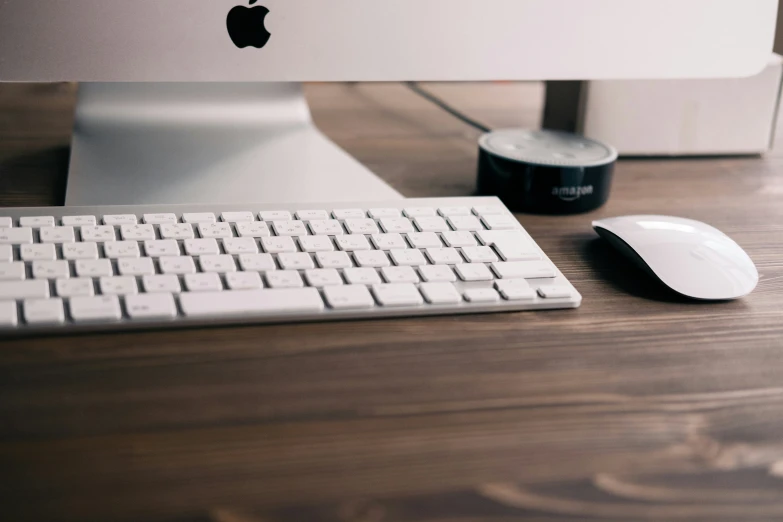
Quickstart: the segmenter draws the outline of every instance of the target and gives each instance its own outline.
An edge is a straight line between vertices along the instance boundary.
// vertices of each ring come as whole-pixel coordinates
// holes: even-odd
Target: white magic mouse
[[[691,298],[703,300],[728,300],[740,298],[752,292],[758,284],[759,276],[756,266],[743,249],[729,237],[713,227],[694,220],[662,216],[628,216],[595,221],[592,226],[599,235],[657,279],[677,293]]]

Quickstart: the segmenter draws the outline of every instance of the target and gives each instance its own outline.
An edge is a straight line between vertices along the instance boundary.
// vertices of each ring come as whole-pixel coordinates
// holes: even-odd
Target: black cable
[[[482,132],[487,133],[492,132],[492,129],[473,119],[451,106],[441,99],[424,89],[416,82],[405,82],[404,84],[412,91],[445,111],[466,124]]]

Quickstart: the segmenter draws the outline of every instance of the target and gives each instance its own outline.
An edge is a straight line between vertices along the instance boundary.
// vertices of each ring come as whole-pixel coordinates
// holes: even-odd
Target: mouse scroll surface
[[[695,299],[714,300],[735,299],[749,294],[758,284],[758,272],[752,261],[742,248],[720,231],[708,225],[692,220],[661,216],[631,216],[597,221],[593,225],[600,235],[607,237],[609,233],[617,239],[612,242],[616,247],[618,240],[628,246],[619,250],[636,261],[640,261],[662,282],[676,292]]]

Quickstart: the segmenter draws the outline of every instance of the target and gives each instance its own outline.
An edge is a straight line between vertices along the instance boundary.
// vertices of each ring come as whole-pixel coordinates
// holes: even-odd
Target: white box
[[[550,118],[544,123],[547,127],[572,130],[613,146],[623,155],[643,155],[658,156],[758,154],[769,151],[773,142],[779,108],[783,78],[783,57],[772,55],[766,68],[759,74],[752,77],[736,79],[599,81],[581,82],[577,90],[571,85],[570,96],[580,96],[571,106],[576,108],[577,115],[565,118],[560,108],[559,120]],[[554,104],[563,102],[562,97],[552,96],[547,99],[547,112],[550,116],[557,111]],[[567,120],[576,126],[572,129],[562,128]]]

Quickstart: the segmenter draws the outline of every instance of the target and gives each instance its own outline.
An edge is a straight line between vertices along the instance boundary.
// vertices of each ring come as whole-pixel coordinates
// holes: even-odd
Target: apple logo
[[[263,48],[268,42],[271,36],[264,25],[266,16],[271,11],[263,6],[257,6],[252,8],[248,8],[243,6],[236,6],[229,13],[227,19],[227,26],[229,34],[234,44],[240,49],[248,47]],[[259,0],[250,0],[249,5],[253,5]]]

